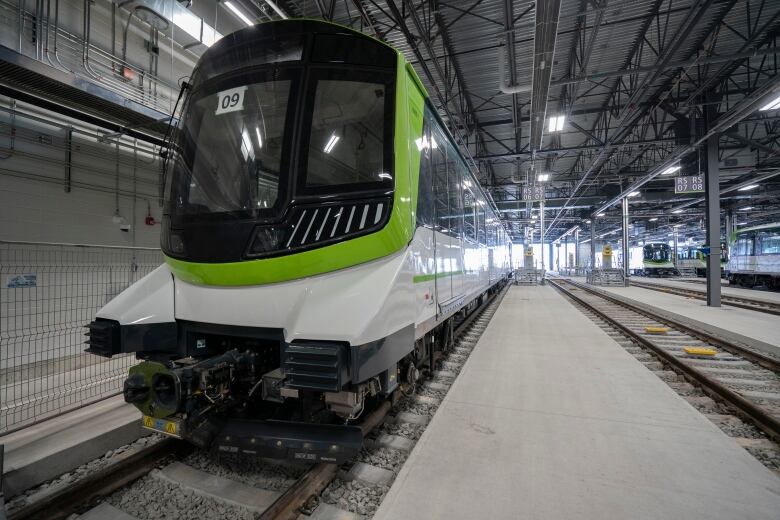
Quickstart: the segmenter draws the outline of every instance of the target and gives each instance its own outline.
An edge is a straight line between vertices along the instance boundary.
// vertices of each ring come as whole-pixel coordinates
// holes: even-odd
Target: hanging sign
[[[540,200],[544,200],[545,196],[545,187],[538,185],[536,186],[529,186],[523,187],[523,200],[530,201]]]
[[[705,193],[704,180],[704,175],[699,175],[697,176],[681,176],[675,178],[675,194],[696,193]]]

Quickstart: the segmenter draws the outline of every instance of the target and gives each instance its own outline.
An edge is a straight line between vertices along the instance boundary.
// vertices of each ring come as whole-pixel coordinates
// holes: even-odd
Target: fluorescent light
[[[759,185],[757,184],[754,184],[746,186],[739,188],[738,187],[738,191],[747,191],[755,189],[759,187]]]
[[[744,226],[742,225],[747,225],[747,222],[738,222],[737,225]]]
[[[630,193],[629,192],[628,197],[635,197],[640,195],[640,192],[638,191],[634,191]]]
[[[549,122],[548,131],[551,132],[557,132],[562,130],[564,125],[565,119],[564,114],[559,116],[553,116],[549,118]]]
[[[739,208],[738,211],[748,211],[753,209],[753,207],[749,206],[747,207]]]
[[[248,26],[256,25],[230,1],[227,1],[223,4]]]
[[[601,212],[602,213],[599,213],[595,216],[600,217],[606,216],[605,215],[605,213]]]
[[[683,212],[683,209],[675,209],[677,210],[673,210],[672,213],[677,214],[679,214]]]
[[[259,148],[262,148],[263,144],[262,137],[260,131],[258,127],[256,127],[256,134]]]
[[[654,218],[650,218],[649,221],[653,222],[658,220],[658,218],[656,217],[652,217]]]
[[[764,111],[773,110],[780,108],[780,96],[779,96],[773,100],[769,103],[760,109],[760,111]]]
[[[324,152],[329,154],[335,146],[339,140],[340,138],[341,137],[334,135],[336,134],[332,134],[329,140],[325,146],[324,148]]]
[[[545,182],[549,180],[550,178],[550,174],[544,173],[538,174],[537,181],[541,182]]]
[[[589,220],[585,220],[585,223],[590,224],[591,222],[591,220],[587,219]]]
[[[660,175],[669,175],[676,172],[680,170],[681,167],[678,165],[679,166],[674,166],[670,167],[663,171]]]
[[[537,220],[537,216],[536,215],[532,215],[531,218],[531,220]]]
[[[379,175],[378,173],[378,178],[392,180],[392,176],[390,174],[386,173],[380,173]]]

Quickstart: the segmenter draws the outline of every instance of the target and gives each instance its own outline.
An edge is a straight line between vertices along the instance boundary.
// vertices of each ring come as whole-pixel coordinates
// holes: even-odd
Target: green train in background
[[[123,396],[140,410],[145,427],[226,452],[339,463],[352,457],[363,443],[358,424],[365,412],[403,387],[413,388],[420,371],[431,368],[437,352],[449,346],[455,322],[504,285],[511,272],[511,242],[494,205],[477,180],[475,168],[460,153],[415,72],[401,53],[384,43],[347,28],[314,20],[286,20],[259,24],[227,35],[205,52],[184,89],[183,109],[168,152],[161,245],[166,262],[102,308],[89,326],[89,352],[108,357],[131,352],[144,361],[130,369]]]

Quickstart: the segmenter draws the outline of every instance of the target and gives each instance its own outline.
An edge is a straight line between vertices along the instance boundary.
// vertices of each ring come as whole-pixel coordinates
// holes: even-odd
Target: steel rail
[[[705,392],[718,397],[735,408],[742,417],[751,421],[775,441],[780,441],[780,420],[745,398],[691,366],[685,363],[669,352],[625,326],[609,315],[565,288],[558,282],[563,281],[580,289],[642,315],[663,323],[667,323],[693,337],[701,336],[702,332],[685,325],[680,324],[661,316],[650,313],[619,300],[616,300],[583,285],[569,280],[548,280],[553,286],[564,294],[601,318],[633,341],[652,352],[686,377],[697,382]],[[723,346],[727,345],[744,357],[752,361],[747,354],[767,360],[775,372],[780,371],[780,362],[716,338],[712,343],[725,350],[731,350]]]
[[[137,451],[123,459],[83,478],[40,500],[29,504],[15,511],[8,516],[8,520],[34,520],[38,519],[57,520],[64,519],[74,513],[79,512],[81,508],[101,498],[105,497],[145,475],[159,465],[160,461],[169,456],[182,457],[194,448],[184,441],[168,438]]]
[[[721,294],[721,303],[731,306],[775,315],[780,316],[780,304],[772,302],[753,299],[731,295]],[[706,300],[706,292],[697,290],[680,287],[665,286],[656,284],[631,280],[630,285],[651,290],[677,295],[695,298],[701,300]]]

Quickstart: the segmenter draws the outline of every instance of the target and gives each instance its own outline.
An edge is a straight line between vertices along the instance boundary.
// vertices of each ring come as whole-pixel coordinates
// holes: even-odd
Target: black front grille
[[[84,343],[90,346],[85,351],[87,352],[105,357],[110,357],[121,352],[120,331],[120,326],[118,322],[112,320],[98,319],[86,326],[88,330],[86,333],[88,340]]]
[[[281,368],[286,377],[285,386],[303,390],[309,390],[339,392],[341,388],[342,349],[340,345],[302,344],[298,345],[286,345],[283,350]]]
[[[353,238],[379,230],[385,225],[390,214],[392,199],[382,198],[354,202],[334,203],[319,205],[297,206],[290,211],[283,224],[257,227],[246,256],[251,258],[260,257],[323,246],[349,238]]]

